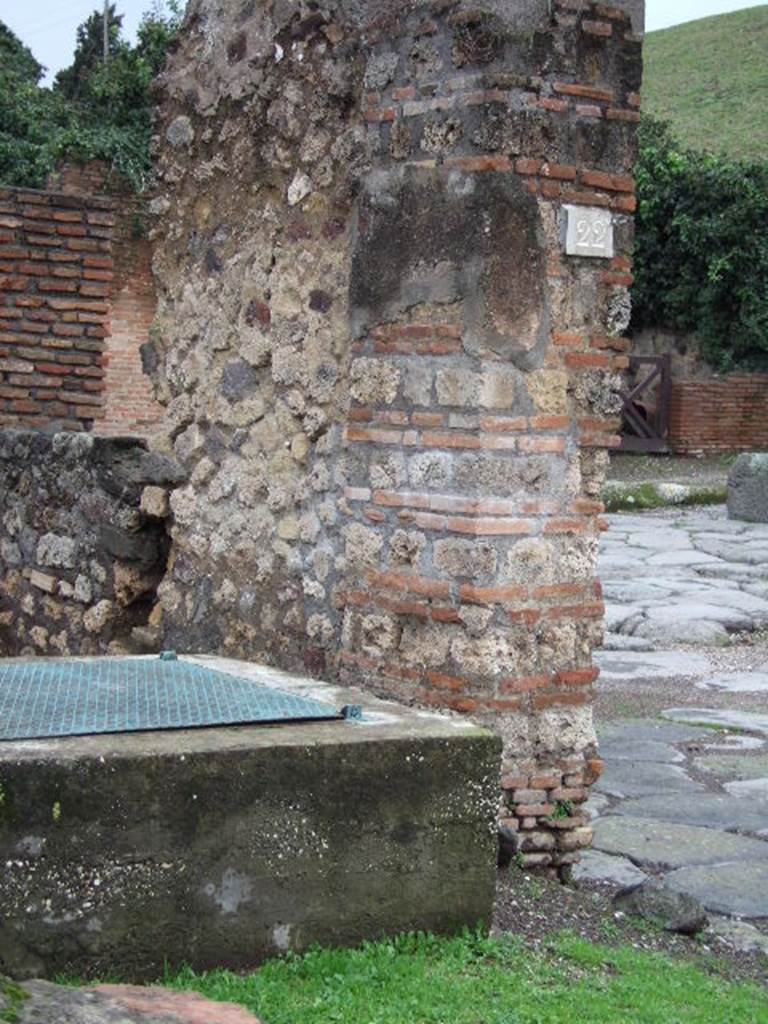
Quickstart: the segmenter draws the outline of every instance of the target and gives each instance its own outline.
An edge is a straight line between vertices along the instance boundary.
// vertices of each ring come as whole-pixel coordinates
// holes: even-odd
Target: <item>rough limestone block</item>
[[[728,511],[730,518],[754,522],[768,522],[768,453],[752,453],[740,455],[731,470],[728,481]]]

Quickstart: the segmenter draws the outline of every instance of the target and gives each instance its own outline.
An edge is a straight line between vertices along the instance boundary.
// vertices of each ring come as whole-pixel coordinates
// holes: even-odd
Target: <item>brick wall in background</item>
[[[154,399],[150,380],[143,371],[140,348],[147,340],[156,309],[156,295],[152,276],[150,243],[140,232],[142,223],[133,205],[120,200],[116,213],[114,248],[115,277],[111,310],[111,331],[106,341],[104,415],[96,427],[98,434],[114,436],[124,434],[147,437],[154,433],[163,415],[163,409]]]
[[[719,378],[673,381],[670,417],[670,445],[675,454],[705,454],[709,453],[768,450],[768,374],[735,374]]]
[[[90,429],[103,416],[102,399],[104,384],[104,342],[109,326],[109,304],[113,275],[112,235],[115,220],[111,198],[16,189],[0,189],[0,424],[42,427],[56,422],[64,429]]]
[[[143,371],[140,348],[147,340],[156,309],[156,293],[152,276],[150,244],[145,234],[141,200],[132,194],[123,180],[112,172],[109,165],[98,160],[82,164],[65,162],[48,184],[68,194],[108,194],[115,198],[115,223],[113,237],[114,280],[111,307],[111,329],[105,344],[104,364],[105,376],[103,416],[94,429],[100,434],[114,436],[125,434],[151,436],[162,417],[162,408],[155,402],[150,381]]]

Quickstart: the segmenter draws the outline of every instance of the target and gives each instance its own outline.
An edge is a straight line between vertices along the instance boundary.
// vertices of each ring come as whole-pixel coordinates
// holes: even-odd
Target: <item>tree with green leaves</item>
[[[72,65],[58,72],[54,81],[54,89],[67,98],[73,100],[83,100],[87,98],[91,77],[100,69],[104,59],[103,32],[104,11],[95,10],[86,20],[79,25],[76,35],[76,46]],[[107,20],[108,56],[113,58],[124,44],[121,39],[123,15],[117,16],[114,3],[107,6]]]
[[[122,16],[117,14],[114,5],[109,7],[109,60],[103,61],[103,12],[95,11],[79,26],[73,63],[58,74],[51,90],[37,85],[43,70],[29,50],[0,21],[0,184],[43,188],[48,176],[61,159],[104,159],[139,192],[145,187],[151,168],[149,149],[151,134],[150,84],[162,67],[168,47],[176,35],[182,16],[177,0],[169,0],[167,8],[158,2],[142,19],[135,46],[122,38]]]
[[[0,74],[7,74],[13,72],[19,79],[36,85],[46,69],[34,58],[29,48],[0,20]]]

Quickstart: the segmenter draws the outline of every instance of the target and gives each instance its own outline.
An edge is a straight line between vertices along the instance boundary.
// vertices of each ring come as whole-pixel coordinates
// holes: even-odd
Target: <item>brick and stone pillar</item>
[[[603,606],[595,574],[605,450],[615,442],[617,375],[626,365],[634,187],[631,175],[640,72],[639,4],[610,7],[581,0],[397,3],[363,0],[318,4],[274,4],[270,14],[199,0],[191,5],[182,42],[165,75],[155,267],[163,289],[155,345],[160,395],[167,404],[168,442],[190,470],[190,484],[174,494],[174,547],[160,607],[167,640],[180,647],[216,649],[345,679],[408,702],[470,714],[501,732],[505,742],[502,818],[530,866],[566,870],[590,835],[579,809],[599,768],[591,717],[592,649],[601,637]]]

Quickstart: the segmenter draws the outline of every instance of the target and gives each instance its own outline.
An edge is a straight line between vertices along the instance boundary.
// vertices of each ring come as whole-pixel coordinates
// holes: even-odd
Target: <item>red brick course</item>
[[[704,454],[708,453],[768,450],[768,374],[735,374],[706,380],[689,380],[673,381],[671,400],[669,438],[670,447],[676,454]]]

